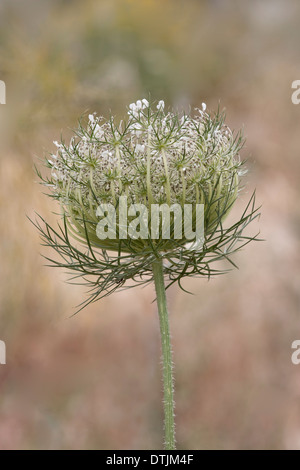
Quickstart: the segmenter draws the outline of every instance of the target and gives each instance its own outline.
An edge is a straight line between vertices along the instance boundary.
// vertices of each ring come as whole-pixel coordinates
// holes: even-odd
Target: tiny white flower
[[[202,110],[204,113],[207,107],[206,103],[202,103]]]
[[[137,144],[135,149],[137,153],[138,152],[143,153],[145,150],[145,145],[139,144]]]
[[[95,118],[93,114],[89,114],[89,120],[91,124],[94,124]]]
[[[142,99],[142,104],[143,102],[144,108],[145,108],[149,107],[149,103],[148,100],[144,99]]]
[[[104,132],[102,128],[98,123],[95,127],[94,134],[95,137],[99,139],[103,136]]]
[[[134,134],[138,137],[141,136],[142,132],[142,125],[138,123],[134,123],[132,126],[132,130]]]
[[[165,106],[165,104],[163,100],[160,100],[158,104],[157,103],[157,108],[159,111],[163,111]]]
[[[130,115],[134,117],[138,117],[138,108],[136,104],[137,103],[131,103],[129,106],[128,116],[129,115]]]

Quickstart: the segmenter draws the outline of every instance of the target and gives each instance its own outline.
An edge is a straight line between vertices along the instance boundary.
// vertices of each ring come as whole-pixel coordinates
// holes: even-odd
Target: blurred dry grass
[[[195,106],[205,100],[212,109],[219,103],[228,109],[228,123],[236,128],[243,124],[248,138],[244,156],[250,156],[246,194],[255,187],[264,212],[259,226],[266,241],[249,247],[236,258],[241,269],[213,281],[191,281],[184,284],[196,294],[191,297],[174,288],[169,294],[176,368],[178,442],[181,449],[217,448],[250,449],[300,449],[300,368],[291,364],[291,342],[300,337],[299,306],[300,295],[299,246],[300,221],[299,198],[299,140],[300,108],[291,104],[291,82],[299,77],[298,49],[300,4],[296,1],[251,2],[220,1],[164,0],[43,1],[2,0],[0,4],[0,78],[7,84],[7,105],[0,107],[0,220],[1,224],[0,271],[0,338],[7,343],[7,366],[0,366],[0,449],[152,449],[161,447],[161,393],[158,328],[152,289],[132,290],[109,297],[70,319],[73,309],[85,290],[64,283],[65,274],[43,267],[37,234],[25,217],[37,211],[47,216],[55,208],[41,193],[41,188],[34,183],[32,156],[42,154],[63,131],[66,136],[80,114],[87,110],[122,115],[126,104],[151,92],[152,98],[163,98],[173,106]]]

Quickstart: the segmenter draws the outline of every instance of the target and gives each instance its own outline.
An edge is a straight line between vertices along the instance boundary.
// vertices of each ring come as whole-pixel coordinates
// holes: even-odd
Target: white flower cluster
[[[139,100],[135,103],[131,103],[129,106],[129,110],[128,113],[129,115],[138,116],[140,110],[144,110],[144,109],[149,107],[149,102],[145,99],[141,99],[143,100]]]
[[[224,123],[224,116],[219,114],[212,116],[206,112],[206,106],[203,102],[201,109],[196,109],[194,116],[166,111],[164,101],[159,101],[153,108],[145,98],[129,105],[127,121],[116,124],[114,118],[107,120],[90,113],[86,127],[81,125],[69,145],[55,142],[57,150],[47,162],[52,169],[52,176],[50,183],[55,197],[60,200],[66,212],[87,210],[92,215],[100,203],[109,202],[116,204],[120,195],[126,195],[129,203],[141,202],[145,204],[160,203],[210,203],[213,197],[216,201],[224,199],[224,204],[232,204],[232,199],[236,197],[240,167],[239,153],[242,143],[241,138],[233,136],[230,130]]]

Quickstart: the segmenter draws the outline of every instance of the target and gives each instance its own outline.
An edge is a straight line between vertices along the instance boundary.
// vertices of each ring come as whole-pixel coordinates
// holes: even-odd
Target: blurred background
[[[55,203],[43,195],[43,188],[36,183],[33,165],[45,152],[55,150],[52,141],[63,135],[67,139],[79,116],[88,111],[108,116],[110,111],[120,117],[126,114],[125,106],[141,98],[164,99],[167,105],[188,108],[207,103],[209,109],[226,108],[228,125],[236,129],[243,126],[247,141],[242,156],[249,159],[246,189],[231,214],[237,217],[256,186],[258,203],[263,205],[261,218],[254,228],[267,241],[250,245],[235,257],[240,269],[213,280],[186,280],[183,286],[195,294],[190,296],[174,286],[169,292],[174,355],[176,367],[177,436],[179,449],[300,449],[300,367],[291,363],[291,342],[300,338],[300,203],[300,162],[299,147],[300,107],[291,103],[292,81],[299,79],[300,5],[297,0],[210,1],[190,0],[73,0],[0,0],[0,79],[5,81],[7,89],[6,105],[0,105],[0,339],[7,343],[7,365],[0,365],[0,449],[160,449],[162,441],[162,393],[159,334],[153,287],[135,289],[112,295],[70,318],[84,294],[84,289],[65,283],[66,275],[58,269],[45,268],[37,233],[25,216],[34,217],[35,210],[54,222]]]

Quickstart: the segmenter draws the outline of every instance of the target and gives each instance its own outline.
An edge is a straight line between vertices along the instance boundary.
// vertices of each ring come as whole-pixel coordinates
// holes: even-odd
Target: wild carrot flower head
[[[210,267],[212,260],[228,257],[236,243],[244,240],[242,230],[252,219],[255,212],[252,197],[242,218],[229,229],[224,229],[223,222],[239,193],[240,177],[244,171],[239,155],[243,142],[241,134],[234,135],[224,122],[225,117],[223,113],[208,114],[205,103],[191,115],[167,110],[162,100],[152,106],[145,98],[129,105],[126,120],[119,122],[113,117],[107,120],[91,113],[85,123],[81,121],[70,143],[55,142],[57,149],[45,162],[51,170],[50,177],[45,179],[39,174],[61,206],[64,224],[60,232],[56,232],[46,222],[46,229],[39,225],[44,240],[64,257],[62,265],[90,276],[96,275],[97,280],[90,281],[95,289],[95,298],[117,287],[129,278],[135,278],[142,282],[152,280],[150,267],[154,258],[163,257],[165,261],[165,272],[173,283],[187,275],[209,275],[215,272]],[[146,239],[124,239],[119,235],[124,228],[117,217],[115,239],[100,239],[97,233],[99,218],[98,206],[113,207],[119,215],[121,199],[127,205],[142,205],[149,211],[154,204],[181,207],[190,206],[193,225],[197,206],[203,204],[204,238],[201,248],[191,250],[184,232],[180,238],[174,236],[174,225],[171,229],[169,239],[165,239],[160,231],[156,238],[149,233]],[[74,239],[84,243],[88,249],[86,253],[73,246],[70,240],[71,234]],[[145,224],[151,225],[150,215]]]

